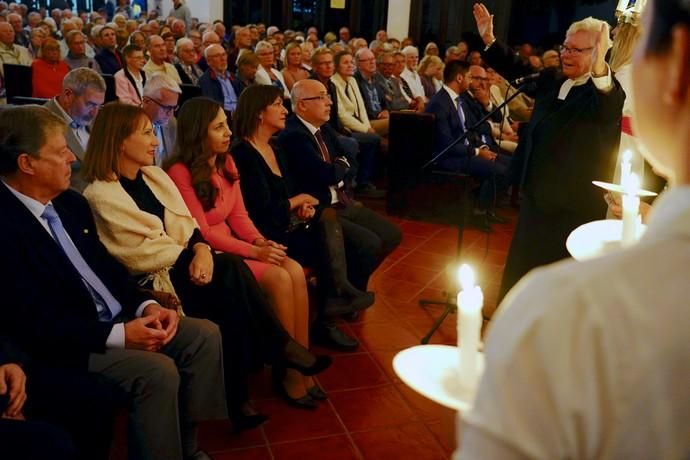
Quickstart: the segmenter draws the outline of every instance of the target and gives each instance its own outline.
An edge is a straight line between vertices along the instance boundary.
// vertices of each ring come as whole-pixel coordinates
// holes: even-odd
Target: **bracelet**
[[[487,44],[484,49],[485,53],[496,41],[496,38],[494,37],[492,41],[488,44]]]

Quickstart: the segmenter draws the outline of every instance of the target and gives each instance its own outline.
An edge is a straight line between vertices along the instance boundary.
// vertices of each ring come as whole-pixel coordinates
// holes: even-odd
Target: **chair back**
[[[7,101],[10,104],[14,103],[13,100],[16,97],[32,97],[32,68],[29,66],[5,63],[3,67]]]
[[[109,74],[101,74],[106,84],[105,103],[119,100],[116,93],[116,85],[115,80],[113,75]]]
[[[17,106],[22,105],[43,105],[51,99],[20,96],[15,96],[12,101],[12,104]]]

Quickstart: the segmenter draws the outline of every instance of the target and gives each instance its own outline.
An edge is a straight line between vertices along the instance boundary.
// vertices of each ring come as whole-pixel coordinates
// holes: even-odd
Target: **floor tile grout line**
[[[355,442],[353,438],[350,433],[349,428],[345,424],[335,406],[329,398],[327,401],[334,413],[336,417],[341,424],[345,432],[346,436],[353,447],[356,453],[360,460],[365,460],[364,456],[358,445]]]

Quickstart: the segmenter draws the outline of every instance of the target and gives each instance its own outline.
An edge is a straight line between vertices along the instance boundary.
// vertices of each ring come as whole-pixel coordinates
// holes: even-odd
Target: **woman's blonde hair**
[[[443,62],[438,56],[432,55],[427,55],[419,62],[418,66],[417,71],[419,75],[424,75],[429,65],[434,64],[440,65],[442,67],[444,66]]]
[[[609,64],[612,71],[616,72],[623,66],[632,62],[633,52],[642,34],[642,26],[628,23],[621,23],[617,26],[618,30],[613,42]]]
[[[288,56],[290,51],[295,48],[299,48],[300,50],[300,66],[301,64],[301,52],[302,52],[300,43],[295,41],[291,42],[286,46],[283,61],[284,67],[287,68],[288,66]]]
[[[124,141],[140,127],[151,120],[141,107],[115,102],[111,102],[101,108],[93,123],[81,169],[82,177],[89,183],[99,180],[113,181],[119,179],[119,158]]]

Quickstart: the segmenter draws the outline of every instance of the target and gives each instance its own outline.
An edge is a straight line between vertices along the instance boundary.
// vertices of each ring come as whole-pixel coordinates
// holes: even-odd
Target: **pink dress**
[[[237,255],[244,257],[246,262],[256,279],[260,279],[270,264],[248,258],[253,241],[263,237],[250,219],[246,210],[241,192],[239,181],[231,183],[219,173],[212,174],[211,184],[219,190],[214,207],[205,212],[192,185],[191,172],[183,163],[177,163],[169,168],[168,174],[176,185],[192,215],[196,220],[203,236],[213,249]],[[238,174],[233,159],[228,154],[226,164],[226,168],[233,173]]]

